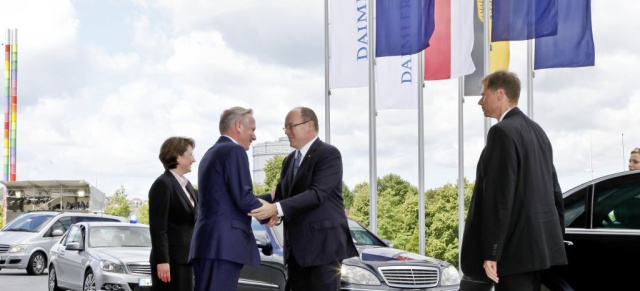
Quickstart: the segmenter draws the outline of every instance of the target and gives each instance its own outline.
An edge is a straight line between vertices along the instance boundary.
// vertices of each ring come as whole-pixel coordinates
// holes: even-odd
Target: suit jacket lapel
[[[315,158],[315,153],[322,142],[319,138],[310,146],[310,148],[309,149],[302,160],[299,166],[296,176],[291,180],[292,182],[291,188],[293,188],[293,186],[298,179],[298,177],[303,174],[301,173],[306,173],[307,169],[311,163],[311,159]],[[290,172],[292,176],[293,174],[293,165],[291,165],[291,169]]]
[[[194,212],[194,207],[186,196],[186,194],[178,181],[174,175],[167,170],[167,174],[170,176],[175,190],[179,198],[187,209],[193,212]]]

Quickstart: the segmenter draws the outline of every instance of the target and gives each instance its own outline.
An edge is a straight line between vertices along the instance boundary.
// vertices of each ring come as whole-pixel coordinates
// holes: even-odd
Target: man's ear
[[[242,128],[244,124],[243,123],[241,119],[237,119],[234,124],[234,127],[237,132],[242,132]]]

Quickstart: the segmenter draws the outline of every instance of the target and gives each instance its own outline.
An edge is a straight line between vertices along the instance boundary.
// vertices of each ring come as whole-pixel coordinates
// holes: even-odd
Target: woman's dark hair
[[[189,146],[195,149],[195,142],[193,139],[184,137],[171,137],[164,141],[160,149],[159,158],[163,165],[166,170],[174,169],[178,166],[177,157],[183,155],[187,151]]]

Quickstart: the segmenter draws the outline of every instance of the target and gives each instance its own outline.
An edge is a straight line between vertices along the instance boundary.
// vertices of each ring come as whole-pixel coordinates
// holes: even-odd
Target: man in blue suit
[[[340,291],[340,272],[342,260],[358,255],[349,230],[342,197],[342,177],[343,171],[341,155],[337,148],[318,139],[319,126],[317,117],[313,110],[305,107],[297,107],[290,111],[286,117],[284,130],[289,139],[291,147],[296,148],[283,162],[280,178],[276,188],[274,201],[279,201],[274,204],[267,203],[262,207],[253,211],[251,215],[260,219],[266,219],[275,215],[284,221],[284,231],[285,243],[284,256],[288,266],[288,287],[295,291]]]
[[[267,194],[257,197],[253,194],[248,158],[246,153],[252,141],[256,139],[255,132],[256,127],[252,109],[234,107],[224,111],[221,116],[219,128],[222,136],[205,154],[201,160],[198,175],[200,208],[194,230],[189,259],[194,268],[196,291],[227,291],[236,290],[239,278],[243,265],[259,265],[260,257],[251,228],[251,218],[247,214],[262,205],[258,198],[271,201],[271,195]]]

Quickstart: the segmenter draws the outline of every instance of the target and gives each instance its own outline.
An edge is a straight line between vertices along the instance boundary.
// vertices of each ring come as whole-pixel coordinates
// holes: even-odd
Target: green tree
[[[258,195],[271,192],[274,188],[275,189],[279,180],[283,161],[284,161],[284,156],[277,155],[267,160],[264,169],[265,175],[265,179],[264,183],[253,183],[253,194]]]
[[[414,252],[419,252],[418,199],[417,189],[395,174],[390,174],[378,179],[378,219],[378,237],[391,240],[396,248]],[[447,261],[457,266],[458,260],[458,202],[457,185],[448,184],[439,188],[430,190],[425,193],[425,211],[426,255]],[[354,201],[351,208],[350,217],[368,227],[369,223],[369,184],[365,182],[354,186]],[[465,180],[465,214],[469,206],[473,185]]]
[[[447,261],[457,266],[459,255],[458,251],[459,247],[458,234],[458,186],[455,184],[447,184],[439,188],[427,191],[425,196],[426,212],[426,253],[430,256]],[[468,210],[474,185],[464,178],[464,189],[465,217]]]
[[[3,214],[4,216],[3,210],[4,208],[2,204],[0,204],[0,230],[3,226],[4,228],[4,221]]]
[[[353,219],[367,227],[369,226],[369,185],[366,181],[358,184],[354,187],[352,192],[354,196],[352,206],[348,209],[350,210],[349,217]]]
[[[126,217],[127,219],[131,211],[129,204],[127,202],[127,195],[124,186],[122,186],[117,190],[115,191],[114,195],[110,196],[110,204],[106,206],[105,213],[111,215]]]
[[[354,198],[354,194],[350,191],[347,185],[343,182],[342,189],[343,200],[344,206],[349,211],[353,203]]]
[[[143,204],[138,207],[137,212],[138,219],[138,223],[148,225],[149,223],[149,202],[147,201],[146,200]]]

